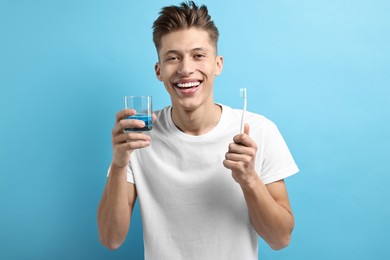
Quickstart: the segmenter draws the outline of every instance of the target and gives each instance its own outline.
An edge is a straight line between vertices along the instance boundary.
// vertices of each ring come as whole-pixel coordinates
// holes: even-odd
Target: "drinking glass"
[[[140,120],[144,121],[145,125],[144,127],[140,128],[125,128],[124,131],[127,132],[141,132],[148,131],[152,130],[152,96],[125,96],[124,99],[124,103],[125,109],[134,109],[136,112],[136,114],[132,116],[127,117],[127,119]]]

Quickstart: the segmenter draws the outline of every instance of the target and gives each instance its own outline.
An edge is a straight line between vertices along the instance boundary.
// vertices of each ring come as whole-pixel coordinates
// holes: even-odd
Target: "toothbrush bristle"
[[[241,88],[240,91],[240,96],[244,98],[246,98],[246,88]]]

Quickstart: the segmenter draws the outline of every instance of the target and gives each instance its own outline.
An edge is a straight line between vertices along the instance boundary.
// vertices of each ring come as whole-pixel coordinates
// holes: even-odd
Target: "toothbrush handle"
[[[244,100],[244,107],[242,112],[241,123],[240,132],[241,134],[244,133],[244,116],[245,116],[247,101],[245,97]]]

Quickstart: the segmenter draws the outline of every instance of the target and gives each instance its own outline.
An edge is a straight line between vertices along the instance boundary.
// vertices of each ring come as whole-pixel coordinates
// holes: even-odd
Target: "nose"
[[[192,63],[191,59],[187,58],[183,58],[181,61],[177,71],[178,74],[182,76],[186,76],[191,75],[194,71],[193,63]]]

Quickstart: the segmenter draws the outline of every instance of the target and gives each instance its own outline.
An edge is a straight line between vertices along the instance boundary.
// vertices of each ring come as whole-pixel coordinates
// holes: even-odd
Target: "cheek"
[[[160,72],[160,76],[162,81],[166,81],[170,79],[169,78],[173,76],[175,72],[175,69],[171,66],[163,66],[165,67],[161,68]]]
[[[196,66],[196,70],[201,72],[203,74],[208,75],[206,76],[214,75],[215,71],[215,69],[214,64],[206,63],[201,63],[203,64],[199,64]]]

